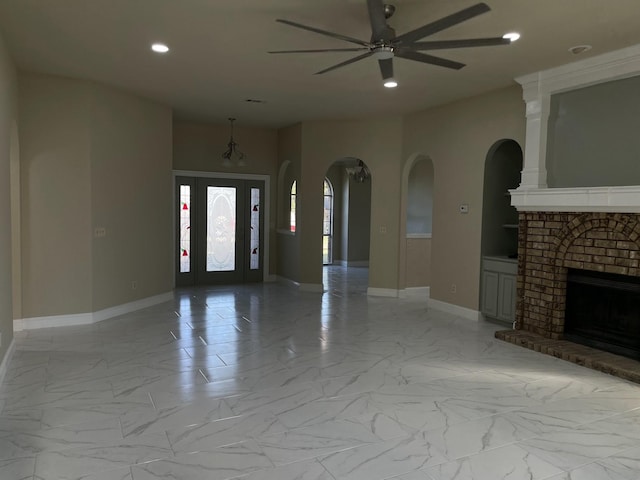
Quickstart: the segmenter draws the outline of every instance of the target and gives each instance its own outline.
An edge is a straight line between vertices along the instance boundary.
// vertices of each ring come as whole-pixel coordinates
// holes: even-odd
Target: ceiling
[[[512,45],[439,51],[433,53],[468,65],[458,71],[397,59],[393,60],[399,87],[392,90],[383,88],[377,63],[373,57],[319,76],[314,73],[357,54],[333,53],[270,55],[269,50],[350,47],[348,43],[274,22],[278,17],[369,41],[370,31],[365,0],[0,0],[0,29],[17,66],[22,70],[95,80],[172,106],[178,118],[221,123],[231,116],[238,118],[238,125],[280,127],[307,120],[362,117],[368,115],[412,112],[513,84],[514,77],[640,43],[640,6],[636,0],[484,0],[493,10],[435,35],[428,40],[500,36],[509,31],[519,31],[523,37]],[[389,22],[400,34],[474,4],[478,0],[390,0],[398,9]],[[151,42],[165,42],[172,50],[161,56],[150,51]],[[593,49],[578,56],[567,51],[570,47],[582,44],[591,44]],[[265,103],[247,103],[247,99],[259,99]]]

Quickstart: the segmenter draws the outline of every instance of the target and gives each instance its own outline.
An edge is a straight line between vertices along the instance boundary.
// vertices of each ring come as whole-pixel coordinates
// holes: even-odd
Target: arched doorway
[[[365,162],[359,159],[349,157],[337,160],[329,167],[323,180],[323,264],[333,266],[325,269],[323,280],[325,286],[332,267],[351,268],[367,268],[369,264],[369,256],[371,224],[371,174]],[[361,275],[365,282],[369,275]]]

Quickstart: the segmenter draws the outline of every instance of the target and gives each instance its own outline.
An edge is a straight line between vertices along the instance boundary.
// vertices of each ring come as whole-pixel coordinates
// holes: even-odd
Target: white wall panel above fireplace
[[[521,189],[510,190],[511,198],[511,204],[519,211],[579,212],[605,212],[640,213],[640,186],[620,186],[618,187],[559,188]]]

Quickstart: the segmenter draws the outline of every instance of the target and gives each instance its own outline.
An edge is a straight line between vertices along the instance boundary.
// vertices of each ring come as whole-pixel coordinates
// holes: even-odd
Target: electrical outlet
[[[94,236],[98,238],[105,237],[106,235],[106,228],[104,227],[96,227],[94,230]]]
[[[457,288],[456,284],[452,284],[450,289],[450,293],[454,294],[457,293]]]
[[[136,290],[138,287],[138,282],[135,280],[131,282],[131,288],[132,290]]]
[[[382,234],[386,234],[387,233],[387,229],[386,226],[380,226],[379,228],[379,232]]]

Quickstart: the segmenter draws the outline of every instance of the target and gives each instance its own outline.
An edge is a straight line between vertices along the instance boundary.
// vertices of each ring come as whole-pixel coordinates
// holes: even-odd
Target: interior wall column
[[[523,85],[524,93],[523,97],[526,103],[526,139],[521,183],[518,190],[547,188],[546,156],[548,123],[550,108],[550,95],[537,91],[537,81],[533,89],[531,85]]]

